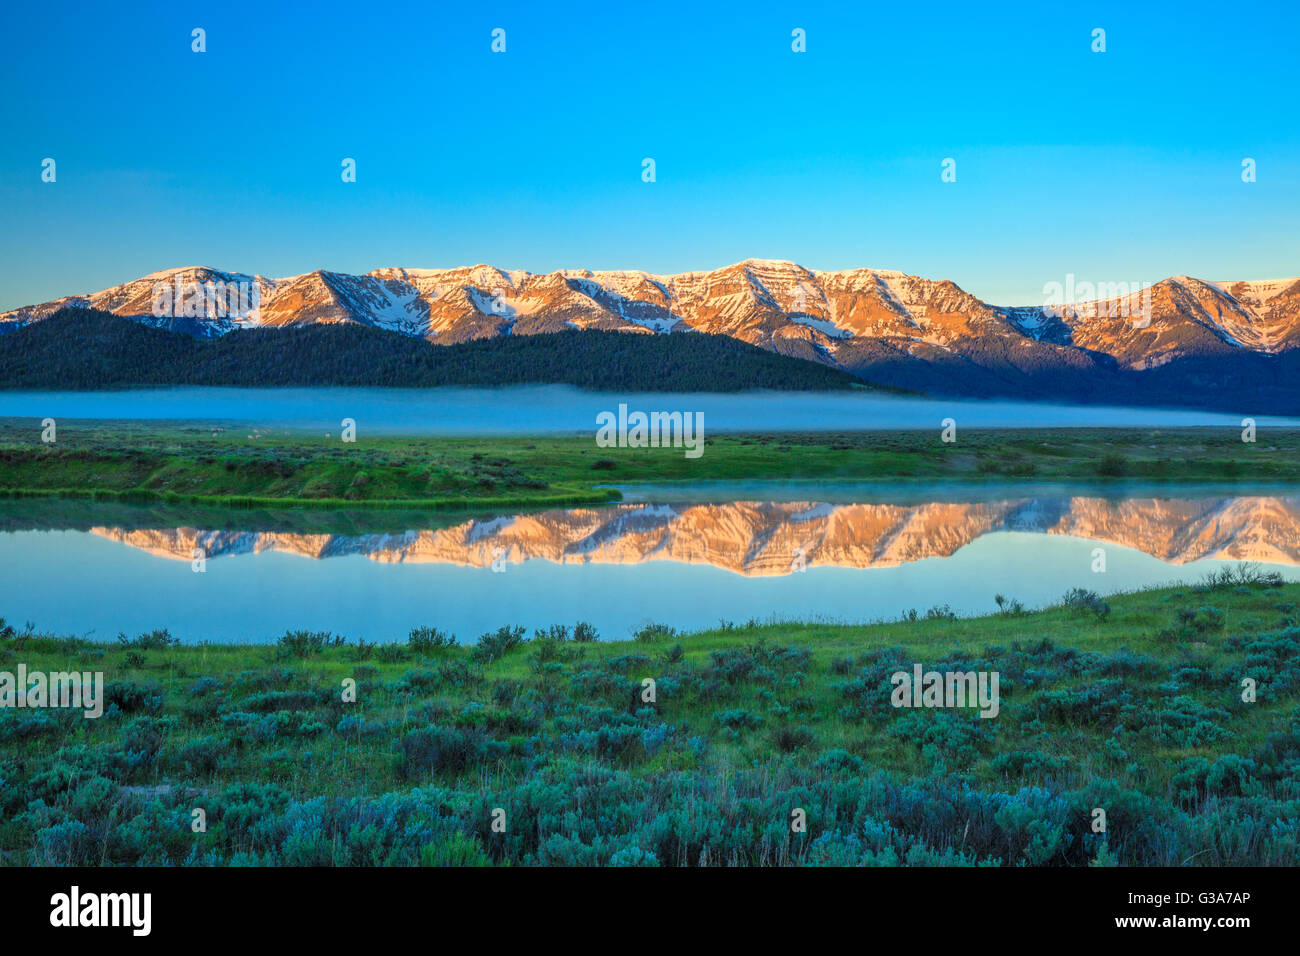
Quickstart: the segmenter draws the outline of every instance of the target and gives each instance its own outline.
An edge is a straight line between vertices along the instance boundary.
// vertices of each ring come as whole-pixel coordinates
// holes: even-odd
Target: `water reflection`
[[[997,593],[1035,607],[1058,601],[1068,588],[1084,587],[1105,593],[1200,579],[1227,561],[1254,561],[1300,580],[1300,493],[1222,494],[1201,488],[1107,496],[1094,490],[1019,488],[932,493],[896,488],[840,494],[785,500],[738,495],[702,502],[675,490],[675,499],[503,515],[463,516],[371,513],[173,511],[80,502],[11,503],[0,508],[0,614],[12,623],[105,638],[165,627],[184,641],[273,641],[287,629],[329,630],[355,640],[402,641],[413,626],[434,624],[469,642],[505,623],[535,628],[587,619],[608,639],[622,639],[650,620],[689,630],[753,619],[871,621],[944,603],[960,614],[990,613]],[[1105,547],[1106,573],[1096,573],[1096,548]]]
[[[878,568],[949,556],[986,534],[1003,532],[1062,535],[1134,549],[1174,566],[1207,559],[1300,564],[1300,497],[1126,498],[1064,496],[961,502],[831,504],[823,502],[638,503],[469,519],[445,528],[364,534],[306,533],[202,529],[194,527],[148,529],[96,526],[90,532],[158,556],[189,561],[198,554],[211,558],[278,552],[319,559],[358,555],[384,563],[443,563],[479,568],[538,559],[558,564],[638,564],[658,560],[710,566],[746,576],[779,576],[817,567]]]

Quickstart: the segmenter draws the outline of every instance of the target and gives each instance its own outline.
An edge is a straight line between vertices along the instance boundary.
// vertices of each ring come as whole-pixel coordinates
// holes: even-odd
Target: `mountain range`
[[[1101,297],[1072,307],[992,305],[950,282],[873,269],[817,271],[790,262],[751,259],[712,271],[659,275],[636,271],[568,270],[538,274],[483,265],[442,270],[382,268],[360,276],[322,270],[282,279],[196,267],[161,271],[93,294],[73,295],[0,314],[0,330],[22,328],[70,306],[90,307],[191,336],[209,339],[247,328],[279,328],[341,323],[375,327],[440,345],[579,329],[650,335],[692,331],[724,335],[773,352],[841,369],[870,382],[937,394],[1106,402],[1239,406],[1262,413],[1293,413],[1298,400],[1295,371],[1300,368],[1300,278],[1266,281],[1209,281],[1179,275],[1140,289],[1134,284],[1096,284]],[[246,308],[231,311],[198,290],[236,287],[246,289]],[[160,288],[178,292],[160,317],[154,308]]]

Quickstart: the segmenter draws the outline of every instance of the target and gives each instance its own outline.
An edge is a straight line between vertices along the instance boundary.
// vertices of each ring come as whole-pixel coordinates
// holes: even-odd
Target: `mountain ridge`
[[[634,270],[569,269],[540,274],[482,264],[446,269],[382,267],[360,275],[321,270],[280,278],[194,266],[163,270],[99,292],[66,297],[0,314],[0,331],[39,322],[67,306],[98,308],[145,324],[204,338],[218,338],[240,329],[354,324],[383,329],[438,345],[576,329],[648,334],[699,332],[723,335],[772,352],[837,368],[874,383],[923,391],[1094,401],[1120,377],[1131,384],[1153,370],[1195,366],[1202,381],[1207,367],[1222,366],[1226,380],[1248,381],[1254,370],[1275,382],[1268,361],[1300,348],[1300,278],[1250,281],[1171,277],[1142,288],[1130,283],[1066,283],[1086,302],[1004,307],[983,301],[949,280],[933,280],[890,269],[811,270],[788,260],[747,259],[719,269],[663,274]],[[240,289],[242,308],[229,307],[222,290]],[[1161,392],[1180,386],[1159,375]]]

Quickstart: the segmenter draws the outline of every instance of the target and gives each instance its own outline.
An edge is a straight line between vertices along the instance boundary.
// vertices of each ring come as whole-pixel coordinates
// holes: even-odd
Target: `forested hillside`
[[[863,384],[849,374],[816,363],[774,354],[725,336],[696,333],[657,335],[596,331],[577,331],[479,340],[441,347],[420,339],[349,323],[238,331],[207,341],[150,327],[97,309],[69,308],[52,317],[0,336],[0,388],[89,389],[150,385],[259,386],[369,386],[418,387],[555,383],[602,390],[647,391],[735,391],[751,389],[810,390],[844,389]]]

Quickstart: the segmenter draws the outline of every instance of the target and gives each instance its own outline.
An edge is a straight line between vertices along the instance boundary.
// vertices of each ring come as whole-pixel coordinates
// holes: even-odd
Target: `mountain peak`
[[[787,259],[748,258],[713,270],[660,274],[636,270],[568,269],[539,274],[486,264],[437,269],[388,266],[357,275],[321,269],[284,278],[228,272],[201,265],[165,269],[96,293],[70,296],[0,314],[0,332],[42,319],[66,305],[91,306],[151,324],[211,338],[238,328],[350,322],[382,328],[444,344],[505,335],[524,335],[576,328],[644,333],[697,332],[724,334],[770,350],[865,374],[883,367],[903,385],[913,381],[912,369],[933,370],[924,383],[938,385],[955,376],[1000,386],[1029,369],[1060,368],[1086,377],[1103,360],[1128,369],[1152,369],[1178,360],[1217,360],[1236,353],[1275,354],[1300,346],[1300,279],[1213,282],[1180,275],[1127,294],[1098,292],[1099,300],[1056,310],[1043,305],[1014,308],[989,305],[951,281],[876,269],[813,270]],[[185,317],[153,314],[152,299],[158,283],[225,281],[256,286],[258,307],[235,314],[204,308]]]

